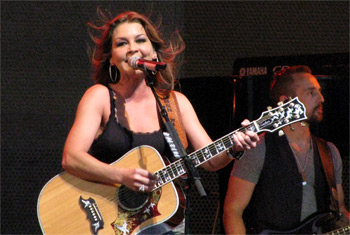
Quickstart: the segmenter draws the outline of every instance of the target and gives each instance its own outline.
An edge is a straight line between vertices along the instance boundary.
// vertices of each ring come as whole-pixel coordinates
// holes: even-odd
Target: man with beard
[[[344,194],[342,186],[342,161],[338,150],[335,145],[313,136],[308,125],[313,122],[318,123],[323,119],[323,106],[324,98],[321,92],[321,88],[316,78],[312,75],[309,66],[298,65],[284,69],[273,77],[270,92],[271,100],[276,103],[286,100],[290,97],[297,97],[306,107],[307,120],[291,124],[282,128],[284,135],[281,136],[277,133],[266,133],[261,135],[257,147],[246,152],[241,160],[235,161],[229,182],[224,207],[224,214],[223,218],[226,234],[240,234],[273,231],[277,233],[306,233],[329,229],[324,227],[314,227],[313,231],[309,231],[309,225],[321,225],[321,222],[330,222],[331,214],[325,213],[331,209],[336,211],[334,218],[342,214],[348,224],[349,214],[344,205]]]

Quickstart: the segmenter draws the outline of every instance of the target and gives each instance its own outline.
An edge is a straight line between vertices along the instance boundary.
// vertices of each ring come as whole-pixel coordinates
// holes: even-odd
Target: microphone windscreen
[[[137,56],[133,56],[128,59],[128,63],[132,68],[137,69],[137,61],[141,58]]]

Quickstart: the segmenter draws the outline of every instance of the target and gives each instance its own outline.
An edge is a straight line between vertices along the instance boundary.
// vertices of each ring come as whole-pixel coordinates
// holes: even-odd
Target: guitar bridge
[[[85,211],[90,222],[90,228],[93,233],[93,235],[97,235],[99,229],[102,229],[104,226],[104,222],[102,216],[94,199],[90,197],[89,199],[83,199],[80,195],[79,202],[83,210]]]

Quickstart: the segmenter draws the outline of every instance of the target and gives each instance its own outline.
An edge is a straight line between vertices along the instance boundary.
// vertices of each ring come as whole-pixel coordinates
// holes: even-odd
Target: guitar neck
[[[232,132],[217,140],[201,149],[198,150],[188,155],[193,162],[196,167],[211,159],[215,157],[221,153],[234,146],[234,142],[232,137],[234,133],[238,132],[238,131],[242,132],[246,132],[248,130],[255,131],[253,132],[258,132],[258,130],[255,124],[254,123],[256,122],[252,122],[249,126],[242,128],[239,129]]]
[[[350,225],[347,226],[336,230],[333,230],[333,231],[323,234],[326,235],[336,235],[334,234],[341,235],[349,235],[350,233]]]
[[[195,167],[199,166],[205,162],[215,157],[221,153],[234,146],[234,142],[232,138],[233,134],[239,131],[244,132],[248,130],[253,131],[259,133],[258,128],[255,121],[251,123],[251,124],[245,127],[240,128],[230,133],[208,145],[203,148],[196,151],[188,155],[188,156],[193,163]],[[160,187],[161,187],[167,183],[170,182],[183,175],[186,174],[185,164],[183,159],[179,159],[161,170],[155,173],[158,178],[156,185],[155,190]]]

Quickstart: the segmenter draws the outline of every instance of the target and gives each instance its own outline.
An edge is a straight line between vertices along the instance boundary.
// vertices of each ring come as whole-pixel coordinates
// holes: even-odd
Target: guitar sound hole
[[[119,190],[117,194],[117,199],[119,206],[128,211],[136,211],[140,209],[148,202],[149,198],[149,194],[145,193],[139,193],[131,190],[125,186],[123,184]]]

